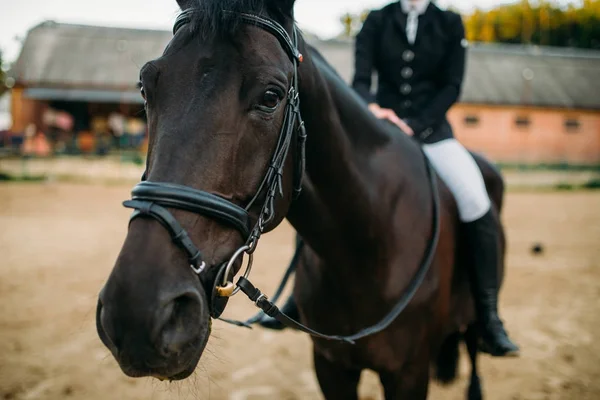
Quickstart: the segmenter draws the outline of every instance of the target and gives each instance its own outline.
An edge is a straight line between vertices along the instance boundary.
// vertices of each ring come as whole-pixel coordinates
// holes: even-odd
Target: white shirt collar
[[[415,7],[415,11],[420,15],[425,13],[430,2],[430,0],[422,0],[413,5],[411,1],[409,0],[400,0],[401,8],[402,6],[402,11],[407,14]]]

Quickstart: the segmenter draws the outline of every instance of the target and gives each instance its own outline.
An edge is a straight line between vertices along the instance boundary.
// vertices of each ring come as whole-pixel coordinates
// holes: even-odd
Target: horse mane
[[[318,60],[320,68],[325,68],[339,80],[343,82],[343,79],[336,69],[331,65],[323,55],[315,46],[305,42],[305,46],[309,51],[314,60]]]
[[[194,11],[189,26],[193,33],[198,34],[207,39],[217,36],[229,36],[234,34],[243,21],[240,14],[244,13],[257,15],[268,16],[282,22],[285,17],[281,8],[276,6],[277,0],[273,1],[265,0],[193,0],[189,2],[190,6]]]
[[[347,132],[353,142],[367,147],[385,145],[392,138],[399,140],[409,147],[415,144],[413,140],[403,133],[393,124],[376,119],[368,109],[366,103],[319,51],[316,47],[305,42],[305,45],[309,52],[314,63],[328,83],[330,90],[338,93],[338,95],[343,97],[344,101],[338,102],[337,107],[339,112],[347,117],[347,121],[352,121],[354,128],[358,121],[369,125],[369,135],[363,135],[359,132],[355,132],[355,129],[348,129]]]

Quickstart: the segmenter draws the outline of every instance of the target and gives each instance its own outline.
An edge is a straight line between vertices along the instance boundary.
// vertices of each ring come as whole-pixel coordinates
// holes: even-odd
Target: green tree
[[[352,31],[353,24],[355,17],[349,13],[344,13],[340,18],[340,22],[342,23],[343,27],[343,34],[346,36],[351,36],[353,32]]]
[[[0,52],[0,97],[7,89],[7,87],[5,83],[6,81],[7,76],[5,70],[4,60],[3,57],[1,49]]]
[[[343,27],[342,35],[348,37],[352,37],[356,35],[360,30],[364,22],[369,14],[371,10],[367,9],[357,14],[345,13],[340,17],[340,21]]]
[[[475,10],[464,22],[466,34],[466,38],[470,41],[478,41],[483,27],[483,23],[484,13],[476,8]]]
[[[485,42],[495,42],[497,36],[496,32],[497,20],[497,12],[491,11],[484,16],[483,20],[483,24],[480,33],[480,39]]]
[[[477,9],[469,15],[465,16],[465,26],[467,38],[472,41],[535,44],[557,46],[567,46],[585,48],[600,48],[600,0],[585,0],[579,5],[572,4],[565,8],[556,0],[523,0],[518,3],[502,5],[488,11],[482,11]]]
[[[483,10],[476,8],[471,14],[463,16],[467,39],[471,41],[532,44],[555,46],[600,49],[600,0],[583,0],[576,5],[572,3],[566,7],[558,0],[523,0],[515,3],[501,5],[489,10]],[[368,13],[368,10],[356,15],[347,13],[340,18],[343,26],[343,35],[353,37],[360,29]]]

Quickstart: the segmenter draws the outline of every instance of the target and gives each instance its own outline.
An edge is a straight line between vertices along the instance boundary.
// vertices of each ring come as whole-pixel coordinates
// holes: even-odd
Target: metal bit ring
[[[232,284],[232,282],[228,281],[228,277],[236,260],[242,255],[250,250],[249,246],[245,245],[240,248],[233,254],[228,263],[226,267],[225,273],[223,274],[222,287],[223,289]],[[253,259],[253,254],[249,253],[248,264],[243,275],[244,278],[248,278],[252,267]],[[236,286],[232,293],[226,297],[230,297],[234,295],[239,292],[240,288],[239,286]]]

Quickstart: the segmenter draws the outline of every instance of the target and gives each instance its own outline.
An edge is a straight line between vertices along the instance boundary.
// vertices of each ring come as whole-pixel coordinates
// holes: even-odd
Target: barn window
[[[580,123],[578,119],[574,118],[567,118],[564,123],[565,128],[567,132],[575,132],[579,131],[580,125]]]
[[[479,117],[475,115],[467,115],[466,117],[465,115],[464,121],[465,125],[470,126],[475,126],[479,124]]]
[[[516,126],[521,128],[525,128],[529,127],[531,122],[528,116],[524,116],[520,115],[522,116],[517,116],[515,119],[515,124]]]

